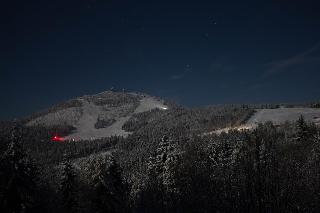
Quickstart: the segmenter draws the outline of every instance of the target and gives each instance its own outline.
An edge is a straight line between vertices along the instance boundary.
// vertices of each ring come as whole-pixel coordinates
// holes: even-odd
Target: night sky
[[[51,105],[73,97],[101,92],[111,88],[145,92],[154,95],[168,98],[186,106],[199,106],[220,103],[257,103],[292,102],[320,100],[320,2],[308,0],[296,0],[214,1],[198,1],[108,0],[42,0],[14,1],[1,2],[0,51],[1,56],[0,71],[0,85],[1,93],[0,119],[20,117],[45,108]]]

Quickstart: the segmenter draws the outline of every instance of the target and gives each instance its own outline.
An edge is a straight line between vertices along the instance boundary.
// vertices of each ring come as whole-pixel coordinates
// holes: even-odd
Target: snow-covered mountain
[[[248,118],[245,111],[243,115],[233,115],[240,121],[233,125],[231,121],[225,121],[225,126],[219,122],[218,116],[228,117],[227,112],[219,111],[219,109],[205,110],[200,111],[194,110],[175,111],[170,110],[171,114],[160,115],[148,117],[147,115],[137,118],[137,114],[153,110],[153,109],[166,110],[170,108],[162,99],[141,93],[106,91],[95,95],[87,95],[67,101],[52,107],[40,113],[36,113],[29,118],[26,123],[27,126],[41,126],[52,127],[59,126],[72,128],[73,130],[61,140],[91,140],[114,136],[127,136],[135,130],[126,128],[126,125],[136,121],[136,126],[139,126],[139,118],[143,124],[153,123],[156,127],[156,123],[163,123],[162,117],[169,123],[177,122],[184,123],[187,119],[186,125],[189,123],[195,126],[199,125],[199,132],[203,131],[205,135],[215,133],[227,132],[233,129],[243,130],[244,129],[253,129],[257,127],[259,123],[264,123],[271,120],[276,126],[287,121],[293,122],[297,120],[301,114],[307,121],[313,122],[320,126],[320,108],[297,107],[287,108],[283,107],[266,109],[253,108],[251,110],[255,109],[255,113],[246,112],[251,115]],[[209,121],[214,119],[214,127],[221,126],[209,132],[210,126],[208,122],[201,123],[205,117]],[[247,117],[246,122],[241,121],[243,116]]]
[[[88,95],[70,100],[61,104],[54,106],[43,112],[34,114],[31,118],[28,119],[27,126],[35,126],[37,125],[50,127],[53,126],[70,126],[76,128],[72,133],[65,137],[66,140],[86,140],[95,139],[112,136],[126,136],[131,133],[122,129],[122,127],[126,121],[127,121],[135,114],[148,111],[155,109],[165,110],[169,108],[161,99],[141,93],[131,93],[121,92],[108,91],[93,95]]]

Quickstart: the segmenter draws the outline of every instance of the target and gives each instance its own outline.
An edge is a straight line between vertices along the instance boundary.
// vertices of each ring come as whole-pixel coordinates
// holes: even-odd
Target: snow
[[[239,126],[233,127],[228,127],[220,129],[205,133],[202,135],[209,135],[214,133],[216,134],[220,134],[223,132],[228,132],[231,130],[248,130],[253,129],[257,127],[259,123],[265,123],[269,121],[271,121],[273,124],[278,125],[287,122],[285,121],[293,122],[297,120],[302,115],[306,121],[313,122],[318,125],[320,125],[320,109],[318,108],[279,108],[277,109],[257,109],[255,114],[244,124]]]
[[[80,119],[76,126],[77,130],[78,131],[66,137],[67,140],[81,140],[79,139],[86,140],[90,140],[107,137],[114,136],[120,136],[127,137],[130,133],[122,129],[122,126],[131,118],[132,114],[135,114],[151,110],[157,108],[162,109],[167,107],[160,101],[152,97],[145,97],[140,100],[140,104],[134,111],[134,112],[126,116],[116,118],[116,122],[110,126],[106,128],[96,129],[94,126],[101,111],[101,107],[91,104],[85,103],[83,109],[83,115]]]
[[[101,111],[98,106],[90,104],[84,105],[84,110],[83,115],[76,126],[77,130],[78,131],[66,137],[66,139],[84,140],[85,139],[87,140],[107,137],[114,136],[122,136],[127,137],[130,133],[122,129],[122,126],[131,118],[132,114],[122,117],[116,118],[116,122],[110,126],[106,128],[96,129],[94,126]],[[156,108],[160,108],[158,107],[163,105],[157,101],[152,98],[148,97],[140,100],[140,104],[135,110],[133,114],[144,112]]]
[[[82,107],[74,107],[61,110],[60,111],[48,114],[30,121],[27,125],[42,125],[49,126],[65,124],[76,127],[76,131],[65,137],[65,140],[91,140],[113,136],[120,136],[127,137],[130,133],[122,129],[122,127],[131,117],[134,114],[145,112],[156,108],[165,110],[169,107],[165,105],[162,100],[149,96],[145,95],[141,96],[139,105],[137,106],[133,104],[126,104],[116,107],[112,107],[107,105],[99,106],[82,98],[77,99],[82,102]],[[115,121],[113,124],[105,128],[98,129],[94,127],[98,119],[114,119]]]
[[[75,125],[78,121],[82,115],[82,112],[81,107],[74,107],[70,108],[64,109],[54,113],[49,113],[46,115],[34,119],[27,123],[27,126],[35,126],[39,125],[48,126],[53,126],[62,124]]]
[[[251,125],[239,125],[241,126],[233,127],[228,127],[224,128],[209,132],[204,133],[203,135],[218,134],[218,135],[224,132],[227,133],[231,130],[236,130],[240,131],[245,130],[249,130],[253,128],[253,126]]]
[[[314,122],[319,124],[320,110],[319,108],[280,108],[276,109],[263,109],[257,110],[257,114],[256,112],[248,121],[247,124],[252,126],[257,124],[258,123],[264,123],[268,121],[272,121],[273,123],[277,125],[285,122],[286,121],[296,121],[299,117],[301,114],[305,119],[305,120]]]
[[[106,151],[98,153],[91,154],[88,156],[83,157],[75,159],[72,163],[76,170],[84,172],[88,166],[93,165],[94,162],[98,160],[103,160],[108,155],[112,155],[112,152],[115,150],[108,150],[110,151]]]
[[[140,104],[136,109],[134,113],[136,114],[139,113],[147,111],[149,111],[156,108],[165,110],[168,109],[168,106],[167,106],[162,103],[164,102],[153,97],[145,97],[140,100]]]
[[[112,125],[106,128],[98,129],[95,128],[95,124],[100,114],[106,113],[101,106],[97,106],[94,104],[85,101],[84,100],[82,109],[83,111],[83,115],[79,120],[75,126],[78,130],[76,132],[66,137],[66,140],[73,140],[71,139],[78,140],[91,140],[99,138],[108,137],[113,135],[126,136],[128,135],[128,133],[121,129],[122,125],[126,122],[129,116],[124,117],[116,118],[116,122]],[[111,110],[107,113],[111,114],[116,110]]]

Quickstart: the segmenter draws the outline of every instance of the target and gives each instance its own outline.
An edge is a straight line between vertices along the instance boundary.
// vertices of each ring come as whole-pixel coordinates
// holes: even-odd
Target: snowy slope
[[[279,108],[277,109],[263,109],[257,110],[257,112],[248,120],[247,125],[253,126],[258,123],[264,123],[268,121],[272,121],[275,124],[280,124],[285,122],[286,121],[296,121],[299,117],[301,114],[306,120],[311,121],[320,124],[320,109],[318,108]]]
[[[134,93],[126,94],[107,91],[93,96],[86,96],[76,99],[81,102],[81,106],[58,110],[36,118],[28,122],[27,125],[42,125],[46,126],[63,125],[69,125],[75,127],[76,131],[64,138],[67,140],[88,140],[114,136],[126,136],[131,133],[123,130],[121,126],[130,119],[133,114],[149,111],[156,108],[164,110],[168,108],[163,101],[154,97],[146,95],[142,95]],[[102,120],[103,122],[108,123],[107,125],[97,128],[97,120]]]
[[[275,109],[257,109],[255,114],[244,124],[239,126],[232,127],[228,127],[205,133],[203,134],[206,135],[215,133],[216,134],[220,134],[223,132],[227,132],[231,130],[246,130],[253,129],[257,127],[259,123],[265,123],[269,121],[271,121],[273,124],[278,125],[287,122],[285,121],[293,122],[297,120],[302,115],[305,119],[306,121],[313,122],[318,125],[320,125],[320,109],[318,108],[279,108]]]
[[[113,136],[115,135],[120,136],[126,136],[130,133],[123,130],[122,127],[124,123],[128,121],[133,114],[149,111],[156,108],[163,109],[167,109],[167,107],[161,102],[152,97],[143,97],[140,101],[140,103],[137,108],[133,112],[126,116],[116,118],[116,122],[107,128],[97,129],[94,126],[99,114],[101,111],[98,107],[90,105],[85,105],[84,110],[84,114],[76,125],[77,131],[73,134],[69,135],[66,139],[73,139],[77,140],[82,139],[94,139]]]

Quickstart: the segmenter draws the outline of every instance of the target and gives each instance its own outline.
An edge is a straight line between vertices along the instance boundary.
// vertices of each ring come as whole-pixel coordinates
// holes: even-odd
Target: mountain
[[[70,100],[52,107],[40,113],[36,113],[28,118],[26,124],[28,126],[44,126],[48,127],[59,126],[69,126],[74,130],[63,139],[68,140],[90,140],[113,136],[128,136],[129,132],[121,128],[133,115],[140,113],[149,111],[154,109],[165,110],[169,108],[164,101],[158,98],[144,94],[138,93],[117,92],[111,91],[106,91],[95,95],[88,95]]]
[[[256,128],[258,124],[270,121],[275,125],[279,125],[288,121],[292,122],[297,120],[301,114],[308,121],[320,125],[320,108],[312,108],[308,105],[300,106],[261,105],[221,105],[189,109],[185,107],[174,107],[160,98],[141,93],[106,91],[101,93],[93,95],[87,95],[58,104],[44,111],[33,114],[26,121],[26,126],[37,126],[52,127],[61,126],[70,130],[61,140],[92,140],[104,138],[112,136],[121,136],[126,137],[133,132],[138,130],[147,132],[154,127],[160,128],[176,128],[180,126],[184,127],[189,126],[193,130],[204,135],[225,132],[235,129],[239,130]]]

